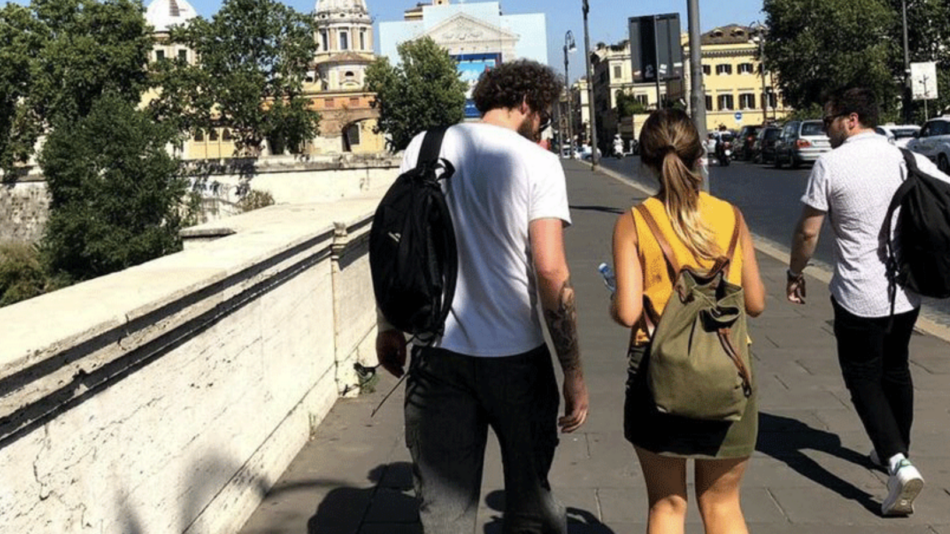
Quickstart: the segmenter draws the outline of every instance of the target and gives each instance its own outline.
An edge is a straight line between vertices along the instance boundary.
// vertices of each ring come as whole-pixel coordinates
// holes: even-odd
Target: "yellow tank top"
[[[673,282],[670,278],[662,250],[646,223],[634,207],[632,211],[635,222],[638,244],[638,253],[643,271],[643,289],[645,305],[649,305],[658,316],[662,314],[672,292]],[[724,255],[728,249],[737,220],[732,205],[705,193],[700,193],[699,200],[700,217],[714,234],[716,243]],[[660,231],[670,244],[674,255],[681,268],[689,267],[701,272],[711,269],[715,261],[699,260],[679,238],[673,230],[664,205],[658,198],[651,197],[643,203],[656,222]],[[743,258],[741,244],[736,247],[726,280],[741,287]],[[642,321],[634,327],[634,345],[642,345],[649,342],[649,336]]]

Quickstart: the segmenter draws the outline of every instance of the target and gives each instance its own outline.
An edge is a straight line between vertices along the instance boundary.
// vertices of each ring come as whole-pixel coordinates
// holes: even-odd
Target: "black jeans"
[[[547,478],[558,440],[556,427],[559,397],[551,356],[545,345],[527,353],[508,357],[471,357],[440,349],[423,348],[414,351],[407,383],[405,406],[406,439],[413,461],[413,471],[416,493],[421,500],[420,515],[425,532],[431,534],[469,534],[475,531],[488,427],[493,429],[499,441],[504,469],[505,490],[504,533],[563,534],[567,533],[565,509],[554,498]]]
[[[834,329],[837,342],[839,361],[845,383],[851,394],[852,401],[879,457],[884,462],[897,453],[908,455],[913,414],[913,384],[908,362],[910,337],[919,313],[919,309],[894,316],[890,331],[888,329],[889,317],[865,318],[854,315],[843,308],[832,298],[835,316]]]

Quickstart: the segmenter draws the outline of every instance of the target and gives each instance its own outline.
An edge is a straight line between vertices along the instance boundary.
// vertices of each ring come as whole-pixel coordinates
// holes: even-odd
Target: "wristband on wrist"
[[[790,268],[788,269],[787,270],[787,278],[789,281],[798,280],[802,278],[803,277],[803,273],[794,273]]]

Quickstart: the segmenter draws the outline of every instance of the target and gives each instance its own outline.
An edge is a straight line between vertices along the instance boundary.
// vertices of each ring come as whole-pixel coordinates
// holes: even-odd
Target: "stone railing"
[[[368,262],[368,233],[376,199],[317,204],[272,206],[189,232],[196,237],[181,253],[0,309],[0,533],[229,533],[237,531],[307,440],[340,395],[354,393],[358,386],[352,363],[374,361],[375,318]]]

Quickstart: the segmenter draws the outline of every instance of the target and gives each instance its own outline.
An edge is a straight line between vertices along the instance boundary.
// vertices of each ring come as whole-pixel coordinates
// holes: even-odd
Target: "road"
[[[776,169],[772,166],[741,162],[733,162],[729,167],[710,166],[710,193],[732,203],[741,209],[752,232],[757,236],[786,251],[790,248],[791,236],[802,209],[801,198],[811,169],[807,165],[799,169]],[[622,159],[604,158],[600,161],[602,165],[650,188],[656,188],[657,183],[648,170],[642,167],[638,157],[629,157]],[[816,263],[830,270],[834,261],[833,238],[827,221],[823,226],[815,256]],[[943,325],[950,325],[950,301],[925,299],[924,315]]]

